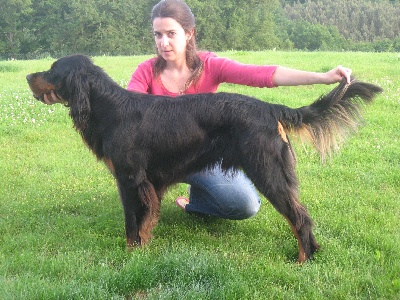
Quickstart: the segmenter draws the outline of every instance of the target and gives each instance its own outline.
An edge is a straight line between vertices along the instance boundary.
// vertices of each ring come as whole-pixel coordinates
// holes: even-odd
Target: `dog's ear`
[[[80,131],[83,131],[87,128],[90,117],[91,110],[90,105],[90,88],[89,75],[84,71],[78,69],[73,71],[69,73],[65,80],[64,85],[67,91],[68,106],[70,107],[70,115],[73,120],[75,128]]]

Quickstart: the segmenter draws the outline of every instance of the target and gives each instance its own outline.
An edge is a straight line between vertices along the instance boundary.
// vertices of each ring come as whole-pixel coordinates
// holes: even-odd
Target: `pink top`
[[[229,83],[238,84],[256,87],[275,87],[272,78],[277,66],[263,66],[244,64],[225,58],[217,57],[213,52],[198,52],[200,58],[204,63],[204,70],[198,82],[194,87],[193,83],[184,93],[191,94],[216,92],[220,83]],[[157,58],[152,58],[139,64],[128,85],[127,90],[132,91],[157,95],[177,96],[179,94],[168,91],[164,86],[159,77],[154,79],[152,66]]]

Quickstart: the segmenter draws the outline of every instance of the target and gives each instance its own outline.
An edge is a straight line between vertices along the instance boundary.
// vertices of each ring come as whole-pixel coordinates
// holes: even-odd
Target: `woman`
[[[288,85],[298,85],[322,83],[326,84],[335,83],[341,80],[344,75],[349,82],[351,71],[340,66],[326,73],[316,73],[300,71],[277,66],[262,66],[244,65],[234,61],[223,58],[219,58],[211,52],[197,52],[195,40],[196,34],[195,19],[189,7],[182,0],[163,0],[153,7],[151,18],[156,46],[158,51],[158,57],[151,59],[140,64],[132,76],[127,89],[133,91],[152,94],[174,96],[197,93],[216,92],[220,83],[226,82],[261,87],[270,87]],[[259,210],[260,202],[257,192],[248,178],[241,172],[234,174],[224,174],[218,166],[212,170],[191,175],[186,181],[190,186],[190,199],[181,196],[176,199],[176,204],[185,211],[216,216],[229,219],[243,219],[251,217]]]
[[[186,94],[216,92],[219,84],[224,82],[259,87],[270,87],[315,84],[329,84],[338,82],[345,76],[349,82],[352,70],[339,66],[326,73],[318,73],[301,71],[278,66],[267,66],[245,65],[232,60],[218,57],[213,52],[196,52],[196,37],[195,18],[187,4],[180,0],[163,0],[153,7],[151,18],[158,56],[140,64],[132,76],[127,88],[131,91],[160,95],[175,96]],[[256,190],[248,178],[240,171],[233,174],[226,174],[217,166],[212,170],[206,170],[200,173],[189,176],[186,181],[190,186],[190,199],[182,196],[176,199],[176,203],[183,211],[237,220],[249,218],[258,212],[260,205],[260,200]],[[45,96],[45,102],[51,105],[52,101]]]

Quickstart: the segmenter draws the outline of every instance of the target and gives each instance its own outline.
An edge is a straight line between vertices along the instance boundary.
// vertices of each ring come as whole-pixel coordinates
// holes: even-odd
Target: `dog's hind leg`
[[[299,250],[299,256],[298,261],[303,262],[311,258],[315,251],[319,248],[312,231],[313,222],[307,211],[298,200],[298,183],[295,171],[295,159],[291,148],[289,142],[284,141],[278,136],[267,142],[256,145],[255,143],[250,148],[254,152],[246,156],[242,156],[243,162],[242,166],[247,175],[253,182],[257,188],[286,219],[291,227],[292,231],[298,242]],[[262,139],[253,139],[259,142],[264,140]]]
[[[269,200],[274,206],[285,218],[288,222],[291,229],[298,242],[299,253],[298,260],[299,263],[304,262],[309,259],[312,259],[313,255],[319,248],[319,246],[315,239],[314,235],[312,231],[313,224],[312,220],[304,207],[296,199],[282,200],[282,198],[276,198],[274,199],[279,199],[279,204],[277,205],[273,204],[278,200],[270,200],[275,198],[272,196],[269,196]]]
[[[152,236],[151,231],[157,222],[159,213],[160,202],[153,185],[149,181],[145,180],[138,185],[133,184],[133,182],[127,178],[126,179],[118,178],[117,179],[120,195],[125,217],[125,225],[127,244],[128,247],[138,246],[146,244]]]
[[[312,231],[313,222],[307,211],[296,198],[291,195],[291,192],[277,189],[277,190],[270,186],[265,194],[266,197],[277,210],[279,212],[283,215],[288,222],[293,233],[297,240],[299,251],[298,262],[303,262],[311,258],[319,246],[316,241]]]
[[[138,187],[138,193],[141,203],[145,206],[144,213],[139,220],[139,235],[143,244],[147,244],[150,238],[152,238],[152,230],[158,221],[160,210],[160,203],[162,195],[163,194],[157,193],[153,185],[148,180],[144,180]]]
[[[273,175],[275,179],[269,179],[267,183],[265,183],[261,186],[256,183],[259,189],[279,213],[283,215],[288,222],[292,231],[298,242],[299,252],[298,262],[303,262],[309,259],[311,259],[314,253],[319,247],[318,243],[316,241],[312,231],[313,224],[312,220],[304,206],[298,201],[297,194],[297,187],[293,186],[282,187],[281,183],[278,183],[274,180],[285,180],[284,175],[277,172]]]

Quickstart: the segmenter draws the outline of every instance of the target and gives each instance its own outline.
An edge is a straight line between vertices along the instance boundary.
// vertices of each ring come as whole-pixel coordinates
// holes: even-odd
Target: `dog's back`
[[[370,102],[382,89],[374,85],[353,80],[349,85],[344,78],[341,83],[327,95],[323,95],[311,105],[295,109],[286,106],[267,103],[254,98],[242,95],[227,93],[188,95],[176,98],[160,97],[151,105],[143,118],[143,125],[152,140],[162,141],[166,148],[175,147],[185,147],[181,143],[195,145],[195,142],[207,138],[212,141],[216,148],[224,148],[223,146],[229,144],[224,142],[224,138],[229,138],[237,139],[244,136],[246,131],[257,131],[262,132],[273,131],[280,134],[284,138],[282,129],[288,134],[298,134],[301,138],[308,139],[314,145],[323,158],[338,148],[337,144],[341,142],[363,122],[361,111],[364,105]],[[167,129],[167,134],[159,129]]]

